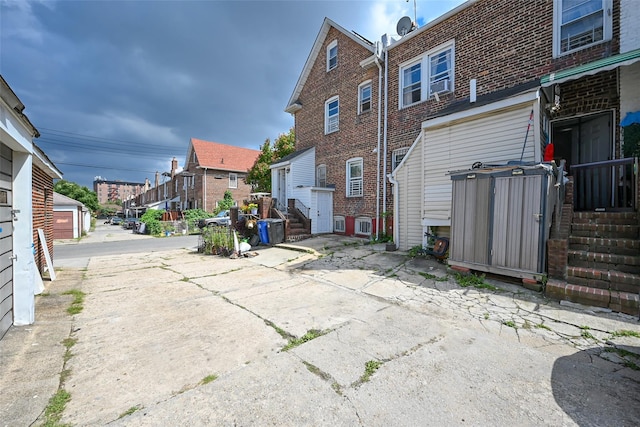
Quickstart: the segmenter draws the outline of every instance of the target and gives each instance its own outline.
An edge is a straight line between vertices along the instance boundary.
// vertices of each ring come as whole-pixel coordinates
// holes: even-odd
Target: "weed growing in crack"
[[[216,380],[219,377],[216,375],[214,373],[203,378],[200,382],[201,385],[205,385]]]
[[[73,295],[73,300],[70,306],[66,311],[71,315],[79,314],[83,309],[83,304],[85,295],[82,291],[73,289],[75,290],[70,290],[63,293],[62,295]]]
[[[597,341],[597,338],[587,330],[582,330],[580,336],[586,339],[592,339]]]
[[[488,320],[490,316],[489,313],[484,313],[484,319],[487,320]]]
[[[511,320],[507,320],[509,321],[502,321],[502,324],[509,327],[516,329],[517,329],[517,326],[515,322]]]
[[[360,381],[362,383],[369,381],[371,376],[382,366],[383,362],[379,361],[371,360],[365,363],[365,371],[363,375],[361,376]]]
[[[630,359],[632,358],[635,359],[640,360],[640,355],[621,348],[614,347],[604,348],[605,352],[615,353],[619,356],[624,360],[624,366],[634,370],[640,370],[640,366]]]
[[[264,321],[267,325],[271,327],[283,338],[289,341],[290,341],[296,338],[295,337],[281,328],[276,325],[272,322],[265,319]]]
[[[67,402],[71,399],[71,395],[63,389],[59,389],[50,399],[44,413],[45,417],[45,423],[42,425],[45,427],[58,427],[60,426],[59,422],[61,418]]]
[[[620,330],[612,332],[611,335],[612,338],[617,337],[633,337],[640,338],[640,332],[628,330]]]
[[[289,340],[288,344],[283,347],[282,351],[287,351],[314,339],[323,335],[327,332],[312,329],[299,338],[293,338]]]
[[[455,274],[455,279],[459,286],[464,287],[473,287],[479,289],[485,289],[493,291],[499,291],[500,289],[486,282],[485,281],[485,274],[478,276],[474,274],[465,275],[458,273]]]
[[[132,414],[141,409],[142,409],[142,407],[141,405],[137,405],[130,408],[121,414],[119,415],[118,419],[124,418],[124,417]]]
[[[334,381],[331,385],[332,389],[339,395],[342,396],[342,389],[339,383],[335,382]]]
[[[538,323],[540,324],[535,324],[534,327],[540,329],[544,329],[550,331],[552,331],[552,329],[548,326],[543,323]]]
[[[77,339],[73,338],[67,338],[62,341],[62,343],[66,349],[63,358],[64,363],[65,363],[69,360],[70,360],[73,355],[72,351],[71,353],[71,348],[77,343]]]

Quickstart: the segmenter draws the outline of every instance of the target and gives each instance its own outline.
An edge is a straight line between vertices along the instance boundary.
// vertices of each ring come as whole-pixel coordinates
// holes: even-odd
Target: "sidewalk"
[[[255,257],[234,260],[203,255],[183,250],[91,258],[86,270],[63,269],[37,300],[36,325],[11,329],[0,346],[0,376],[5,391],[0,398],[1,425],[21,426],[44,421],[42,411],[59,386],[71,394],[60,422],[75,425],[423,425],[509,425],[640,425],[640,371],[633,369],[640,364],[640,325],[637,318],[558,304],[520,286],[487,279],[492,288],[460,287],[442,264],[426,259],[411,259],[401,252],[384,252],[384,245],[362,245],[362,240],[332,235],[312,238],[295,245],[265,248]],[[71,316],[65,313],[73,297],[62,294],[74,288],[86,294],[81,313]],[[287,351],[282,350],[292,337],[301,337],[312,329],[325,333]],[[74,343],[65,358],[64,339]]]

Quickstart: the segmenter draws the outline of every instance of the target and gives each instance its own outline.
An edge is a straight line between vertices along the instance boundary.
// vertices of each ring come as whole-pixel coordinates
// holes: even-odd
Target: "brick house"
[[[42,292],[41,273],[44,269],[44,251],[37,233],[37,229],[43,230],[48,250],[52,255],[53,243],[53,179],[62,177],[61,173],[47,157],[44,152],[33,143],[33,139],[38,137],[39,133],[24,113],[25,107],[1,75],[0,78],[0,165],[0,339],[12,325],[26,325],[35,322],[35,294]]]
[[[448,236],[451,232],[452,185],[449,171],[469,169],[475,164],[541,163],[548,143],[553,142],[556,164],[564,160],[569,179],[564,200],[557,205],[564,222],[557,220],[551,230],[541,230],[538,245],[544,249],[549,236],[549,267],[549,276],[561,278],[564,284],[548,286],[549,295],[637,312],[640,260],[628,252],[638,250],[637,177],[633,172],[635,159],[622,159],[620,118],[640,109],[638,70],[640,55],[637,25],[638,9],[632,0],[593,0],[576,5],[562,0],[521,2],[515,9],[512,2],[501,0],[478,0],[465,3],[418,29],[409,28],[407,33],[396,41],[385,34],[364,59],[367,44],[343,42],[347,33],[326,19],[308,63],[306,64],[286,111],[295,113],[297,148],[316,147],[316,168],[320,167],[323,149],[335,153],[327,169],[340,169],[352,159],[363,159],[364,192],[356,207],[363,209],[373,199],[373,225],[380,212],[393,212],[393,239],[401,249],[423,244],[425,230]],[[372,116],[379,112],[383,122],[364,124],[358,108],[359,84],[369,78],[372,82]],[[334,231],[366,236],[362,228],[342,227],[341,213],[348,219],[351,198],[344,204],[334,199]],[[339,130],[323,136],[322,117],[326,126],[330,112],[327,106],[340,88],[345,94],[340,93]],[[622,254],[603,254],[590,239],[604,236],[607,228],[625,241],[610,241],[606,244],[623,246]],[[339,48],[337,66],[349,70],[348,76],[334,81],[325,65],[335,39]],[[335,179],[337,200],[343,192],[337,188],[350,181],[344,172]],[[381,164],[365,167],[372,153],[382,154]],[[375,81],[380,81],[381,97],[375,99]],[[473,237],[462,236],[459,244]]]
[[[249,169],[253,166],[261,151],[191,138],[187,151],[184,167],[182,171],[178,171],[177,159],[173,159],[170,173],[156,173],[155,185],[143,194],[132,200],[136,207],[173,210],[202,209],[212,213],[217,207],[219,202],[223,200],[226,190],[230,191],[235,202],[239,205],[249,198],[252,188],[245,180]]]

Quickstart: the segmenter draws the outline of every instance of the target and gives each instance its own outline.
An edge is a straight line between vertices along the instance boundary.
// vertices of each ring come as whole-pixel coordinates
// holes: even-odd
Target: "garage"
[[[73,212],[71,211],[54,211],[54,239],[74,239]]]

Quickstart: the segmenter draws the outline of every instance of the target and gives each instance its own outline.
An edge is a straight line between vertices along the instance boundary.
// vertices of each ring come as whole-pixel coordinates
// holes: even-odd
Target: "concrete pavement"
[[[0,345],[0,376],[4,391],[0,397],[0,425],[19,426],[43,423],[45,403],[60,388],[71,394],[59,422],[75,425],[359,425],[370,426],[403,425],[640,425],[640,327],[637,318],[560,304],[513,284],[488,279],[486,288],[461,287],[443,265],[427,259],[411,259],[401,252],[383,252],[384,245],[364,245],[362,240],[330,235],[304,240],[296,247],[262,248],[254,258],[226,259],[183,250],[90,258],[85,269],[63,268],[38,301],[36,325],[11,329]],[[82,311],[72,317],[65,312],[73,297],[62,294],[73,288],[86,293]],[[306,342],[283,351],[290,339],[303,337],[309,331],[319,331]],[[66,357],[63,342],[73,343]]]

